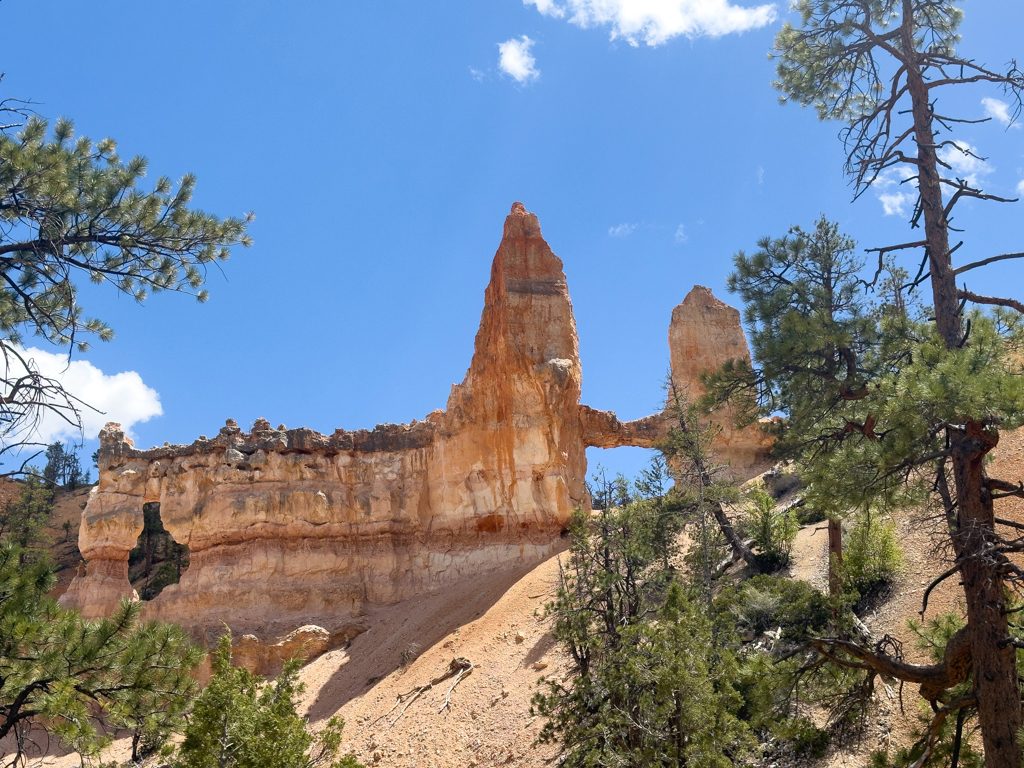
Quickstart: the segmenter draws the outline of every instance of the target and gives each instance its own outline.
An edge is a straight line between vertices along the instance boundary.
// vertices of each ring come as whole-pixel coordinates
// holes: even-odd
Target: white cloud
[[[979,185],[978,177],[994,170],[993,166],[989,165],[985,160],[979,159],[977,149],[966,142],[956,141],[954,146],[947,145],[937,153],[939,158],[950,166],[955,177],[966,180],[973,188]]]
[[[536,59],[530,54],[530,49],[535,42],[525,35],[518,39],[514,38],[499,44],[499,66],[500,70],[511,76],[519,83],[525,83],[536,79],[540,73],[536,66]]]
[[[1021,180],[1017,186],[1017,192],[1022,195],[1024,195],[1024,180]]]
[[[87,405],[79,405],[85,439],[96,438],[100,429],[109,421],[119,422],[127,434],[135,424],[144,422],[163,413],[158,392],[144,384],[140,375],[135,370],[109,375],[85,360],[72,360],[69,365],[67,354],[58,354],[34,348],[29,348],[21,351],[26,360],[31,360],[41,375],[58,380],[66,390]],[[79,431],[53,413],[45,412],[32,440],[46,443],[65,438],[77,439],[83,437]],[[10,373],[18,373],[14,366],[21,368],[21,364],[13,359]]]
[[[554,0],[524,0],[524,5],[535,5],[541,14],[560,18],[565,16],[565,11],[562,7],[558,6]]]
[[[609,236],[616,237],[625,237],[630,235],[636,228],[637,224],[624,223],[617,226],[609,228],[608,232]]]
[[[541,14],[560,18],[567,16],[570,22],[582,28],[611,25],[611,39],[623,38],[636,47],[641,41],[650,46],[658,46],[679,35],[692,39],[701,36],[715,37],[762,27],[773,22],[777,17],[776,5],[770,4],[748,7],[735,6],[728,0],[561,0],[523,0],[525,5],[535,5]]]
[[[981,100],[986,116],[999,122],[1005,126],[1010,127],[1021,128],[1020,123],[1013,123],[1013,118],[1009,111],[1009,105],[997,99],[985,97]]]
[[[685,231],[685,224],[680,224],[677,229],[674,236],[675,242],[678,244],[685,243],[689,238]]]
[[[905,216],[907,213],[907,206],[912,203],[914,199],[914,195],[900,191],[896,192],[878,194],[878,199],[882,202],[885,216],[896,215]]]
[[[885,172],[876,179],[873,186],[878,190],[877,197],[883,206],[884,216],[894,215],[905,216],[917,197],[917,187],[916,182],[907,180],[915,175],[911,169],[900,166]]]
[[[470,66],[469,71],[473,79],[477,81],[477,82],[481,82],[485,79],[486,75],[485,71],[478,70]]]

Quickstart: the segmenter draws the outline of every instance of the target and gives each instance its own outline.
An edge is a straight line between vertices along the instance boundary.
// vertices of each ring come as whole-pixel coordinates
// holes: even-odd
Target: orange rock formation
[[[517,202],[508,217],[493,265],[472,361],[463,384],[453,386],[445,411],[435,410],[422,422],[323,435],[308,429],[275,429],[263,418],[246,434],[231,419],[212,440],[203,437],[189,445],[138,450],[115,423],[100,431],[100,479],[82,516],[78,548],[89,563],[86,573],[77,577],[61,601],[92,617],[108,613],[121,598],[135,595],[127,578],[127,557],[143,528],[143,503],[158,502],[164,527],[191,550],[191,564],[180,580],[146,605],[145,617],[178,622],[202,634],[228,624],[234,631],[275,638],[303,625],[321,625],[326,636],[347,637],[368,604],[390,604],[476,574],[542,560],[562,546],[560,537],[574,508],[587,503],[584,483],[587,446],[649,445],[667,433],[668,421],[661,414],[621,424],[614,414],[579,405],[581,374],[576,328],[562,264],[542,238],[537,218]],[[699,366],[719,365],[727,356],[749,356],[736,313],[707,294],[695,315],[689,309],[694,292],[675,310],[670,338],[674,375],[692,383]],[[758,447],[733,451],[741,461],[753,460]],[[708,300],[734,313],[703,313]],[[701,338],[716,340],[713,349],[701,347]]]
[[[673,309],[669,331],[669,345],[673,386],[680,397],[692,402],[704,394],[705,390],[699,378],[704,371],[717,369],[727,360],[742,360],[749,365],[751,361],[748,345],[742,326],[740,312],[716,298],[709,289],[703,286],[695,286],[680,304]],[[714,445],[717,460],[729,463],[734,475],[742,474],[742,470],[753,466],[765,458],[771,446],[770,437],[756,426],[739,429],[735,427],[735,416],[728,408],[714,415],[722,430]]]

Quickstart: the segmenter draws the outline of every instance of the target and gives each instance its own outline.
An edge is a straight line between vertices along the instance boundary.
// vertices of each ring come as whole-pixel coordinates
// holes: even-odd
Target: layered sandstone
[[[89,562],[86,575],[77,578],[63,600],[92,616],[107,613],[121,596],[133,596],[127,577],[127,555],[142,530],[142,504],[159,501],[162,523],[175,540],[190,546],[191,564],[178,585],[169,587],[146,607],[146,616],[179,622],[200,630],[227,624],[236,630],[270,634],[313,622],[333,633],[363,611],[366,603],[388,604],[509,563],[537,562],[555,550],[573,508],[584,503],[585,450],[578,415],[581,375],[575,324],[562,265],[544,240],[536,217],[518,203],[506,220],[503,237],[495,257],[472,361],[463,384],[453,387],[446,411],[434,411],[423,422],[323,435],[307,429],[275,429],[263,418],[246,434],[231,419],[213,439],[201,438],[190,445],[138,450],[115,424],[101,431],[100,482],[83,515],[78,547]]]
[[[563,545],[561,537],[573,509],[585,504],[586,447],[650,446],[667,433],[670,421],[663,413],[623,424],[612,414],[580,405],[581,370],[575,322],[562,264],[543,239],[536,216],[515,203],[493,262],[471,364],[462,384],[453,386],[447,405],[419,422],[323,435],[312,430],[276,428],[262,418],[246,433],[232,419],[211,439],[202,437],[191,444],[138,450],[115,423],[100,432],[99,481],[83,514],[78,544],[88,569],[75,579],[62,601],[92,616],[107,614],[122,597],[136,598],[127,577],[127,557],[143,528],[143,503],[159,502],[163,525],[176,541],[189,546],[191,564],[180,580],[146,605],[145,617],[183,623],[198,634],[219,632],[225,622],[238,634],[276,638],[304,625],[317,625],[305,635],[337,639],[359,629],[358,617],[372,604],[390,604],[492,570],[538,562]],[[670,338],[674,381],[695,382],[698,368],[718,366],[728,356],[749,358],[737,313],[709,296],[693,292],[674,313]],[[246,653],[260,669],[281,654],[249,642]],[[729,446],[738,461],[754,457],[756,449],[739,449],[740,435]]]

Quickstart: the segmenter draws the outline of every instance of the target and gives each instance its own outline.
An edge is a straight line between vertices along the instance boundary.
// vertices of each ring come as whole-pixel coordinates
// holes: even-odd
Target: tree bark
[[[842,525],[839,519],[828,517],[828,547],[829,563],[828,567],[830,596],[835,600],[842,596],[843,590],[842,577],[841,573],[843,556],[842,545]],[[838,613],[838,602],[836,602],[833,610]]]
[[[995,552],[994,509],[983,467],[983,458],[998,443],[998,432],[971,420],[964,430],[951,430],[952,464],[957,491],[958,511],[956,536],[961,554],[961,572],[966,602],[974,672],[974,683],[987,767],[1020,768],[1021,758],[1016,736],[1021,726],[1021,699],[1016,664],[1016,648],[1008,642],[1010,636],[1005,603],[1005,587],[1001,571],[1001,557]]]
[[[1015,737],[1023,722],[1015,647],[1004,642],[1010,638],[1005,608],[1005,585],[993,547],[996,540],[993,503],[987,484],[982,460],[998,443],[998,432],[970,419],[963,429],[950,428],[951,458],[957,498],[957,529],[954,534],[962,563],[961,572],[967,609],[974,683],[987,768],[1021,768],[1022,754]],[[918,154],[918,182],[931,276],[935,322],[948,350],[958,349],[962,340],[962,322],[948,240],[948,230],[936,154],[930,94],[917,60],[913,26],[914,8],[912,0],[904,0],[901,32]]]
[[[763,561],[743,541],[736,531],[726,514],[721,503],[713,502],[711,505],[715,518],[735,557],[744,560],[755,570],[761,572],[765,570]]]

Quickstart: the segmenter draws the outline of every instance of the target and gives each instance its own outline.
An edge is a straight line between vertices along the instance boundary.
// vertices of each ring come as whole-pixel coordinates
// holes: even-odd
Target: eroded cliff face
[[[127,556],[143,528],[142,504],[159,501],[162,523],[176,541],[190,546],[191,564],[178,585],[170,586],[146,606],[146,618],[176,621],[199,631],[226,623],[238,632],[275,633],[315,622],[333,633],[362,612],[367,603],[388,604],[509,563],[538,562],[560,546],[560,535],[574,507],[584,503],[585,451],[577,415],[581,379],[576,329],[562,265],[543,239],[536,216],[517,203],[506,220],[502,241],[495,257],[472,362],[463,384],[453,387],[446,411],[434,411],[423,422],[323,435],[307,429],[275,429],[263,418],[246,434],[231,419],[213,439],[201,438],[190,445],[138,450],[115,423],[100,432],[100,482],[84,512],[78,545],[89,566],[63,599],[91,616],[107,614],[122,596],[133,596],[127,577]]]
[[[61,599],[91,617],[108,614],[122,597],[136,598],[127,577],[127,557],[143,528],[143,503],[159,502],[163,525],[176,541],[190,547],[191,564],[180,580],[146,605],[144,617],[181,623],[199,634],[217,634],[225,623],[237,633],[273,639],[304,625],[319,625],[327,637],[347,637],[359,629],[358,617],[372,604],[390,604],[490,570],[539,562],[564,545],[562,535],[574,507],[587,504],[584,484],[587,446],[649,445],[666,435],[670,420],[662,414],[623,424],[611,413],[580,406],[581,371],[575,322],[562,264],[543,239],[536,216],[516,202],[507,220],[491,273],[472,361],[463,383],[453,386],[446,410],[431,413],[421,422],[325,435],[306,429],[274,428],[263,418],[246,434],[230,419],[217,435],[184,445],[138,450],[115,423],[100,432],[100,480],[83,514],[78,546],[89,565]],[[722,311],[707,300],[691,301],[694,293],[674,312],[670,338],[674,379],[693,382],[700,367],[717,366],[728,356],[749,358],[736,310]],[[736,458],[753,457],[755,451],[734,450]]]

